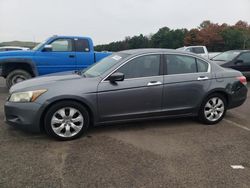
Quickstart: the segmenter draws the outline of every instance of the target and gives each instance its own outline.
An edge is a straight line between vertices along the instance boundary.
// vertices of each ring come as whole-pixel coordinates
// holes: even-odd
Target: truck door
[[[76,67],[78,70],[86,68],[91,65],[95,62],[94,59],[94,53],[93,46],[91,49],[91,45],[88,39],[80,38],[75,38],[74,41],[75,46],[76,60]]]
[[[50,51],[46,51],[42,49],[41,50],[36,52],[36,54],[34,58],[38,68],[39,75],[48,74],[58,72],[74,70],[76,69],[76,57],[75,52],[73,46],[73,40],[68,38],[56,38],[56,39],[52,41],[47,45],[51,45],[51,49]]]

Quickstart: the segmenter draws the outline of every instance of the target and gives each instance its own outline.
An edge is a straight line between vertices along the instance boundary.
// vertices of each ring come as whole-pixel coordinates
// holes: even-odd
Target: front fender
[[[4,58],[0,59],[0,66],[2,70],[1,73],[2,76],[6,76],[7,72],[8,72],[7,67],[11,66],[11,62],[12,63],[14,67],[19,63],[28,64],[30,67],[34,76],[38,76],[38,73],[37,68],[34,61],[32,59],[26,58]]]

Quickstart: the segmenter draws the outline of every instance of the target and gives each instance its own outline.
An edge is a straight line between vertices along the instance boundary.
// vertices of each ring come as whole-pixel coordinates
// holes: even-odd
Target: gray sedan
[[[195,116],[202,122],[206,124],[215,124],[222,120],[227,110],[242,105],[246,99],[247,95],[246,79],[240,72],[230,69],[226,69],[197,55],[186,52],[182,52],[174,50],[156,49],[140,49],[117,52],[90,67],[87,70],[57,74],[36,78],[19,83],[13,86],[10,90],[10,95],[5,104],[5,119],[8,124],[21,128],[35,132],[44,130],[51,136],[61,140],[69,140],[77,138],[87,131],[88,127],[93,126],[118,122],[124,122],[166,117]]]

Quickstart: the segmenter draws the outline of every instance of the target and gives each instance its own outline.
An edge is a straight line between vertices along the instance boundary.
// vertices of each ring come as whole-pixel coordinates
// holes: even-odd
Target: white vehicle
[[[205,58],[209,59],[209,56],[207,48],[204,46],[185,46],[181,48],[176,49],[179,50],[186,51],[194,53],[199,55]]]
[[[11,46],[3,46],[5,47],[0,47],[0,52],[5,51],[13,51],[26,50],[30,50],[30,49],[25,47]]]
[[[210,59],[219,54],[221,52],[215,52],[209,53],[206,47],[207,46],[186,46],[176,49],[179,50],[191,52],[199,55],[205,58]]]

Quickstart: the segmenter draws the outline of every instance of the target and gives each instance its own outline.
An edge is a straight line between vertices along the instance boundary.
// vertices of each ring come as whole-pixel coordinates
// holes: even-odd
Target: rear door
[[[168,54],[164,56],[164,76],[163,99],[163,110],[168,114],[186,114],[193,113],[197,107],[198,108],[206,93],[210,85],[211,81],[210,65],[208,63],[201,59],[186,55]]]
[[[94,63],[94,51],[91,51],[90,45],[88,39],[80,38],[75,38],[74,41],[75,45],[76,57],[76,68],[78,69],[82,69],[86,68],[92,64]]]
[[[52,47],[52,51],[46,51],[40,50],[42,51],[37,51],[34,58],[37,66],[38,68],[39,75],[47,74],[52,73],[66,71],[75,70],[76,68],[76,58],[73,44],[73,40],[69,38],[58,38],[50,42],[50,44]]]
[[[156,114],[161,111],[162,107],[163,76],[160,72],[161,68],[161,54],[154,54],[150,55],[145,55],[132,59],[114,72],[122,72],[125,76],[125,80],[118,82],[114,84],[106,80],[101,82],[98,87],[98,105],[100,117],[100,121],[110,121],[114,120],[127,119],[139,117],[147,117],[152,116]]]

